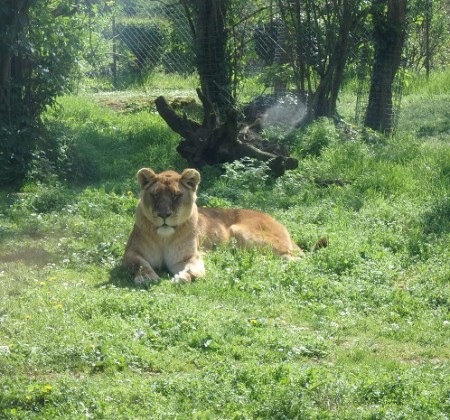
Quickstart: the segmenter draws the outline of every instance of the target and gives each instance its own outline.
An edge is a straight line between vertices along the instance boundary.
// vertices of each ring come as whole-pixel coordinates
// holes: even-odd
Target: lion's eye
[[[151,197],[155,200],[157,200],[159,198],[159,194],[157,192],[154,192],[150,193]]]
[[[172,196],[175,201],[179,199],[180,199],[182,194],[180,193],[174,193]]]

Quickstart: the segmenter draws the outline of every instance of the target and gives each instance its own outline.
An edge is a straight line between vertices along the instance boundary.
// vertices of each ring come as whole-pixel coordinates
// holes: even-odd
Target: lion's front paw
[[[187,272],[181,272],[177,274],[172,278],[172,283],[176,284],[189,283],[192,281],[192,276]]]
[[[140,274],[136,275],[134,279],[134,283],[137,285],[154,284],[159,282],[160,278],[156,275],[146,273],[144,274]]]

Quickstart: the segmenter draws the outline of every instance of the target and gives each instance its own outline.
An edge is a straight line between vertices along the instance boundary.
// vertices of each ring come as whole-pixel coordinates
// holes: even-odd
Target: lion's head
[[[148,168],[143,168],[137,173],[137,178],[141,186],[140,202],[139,206],[144,215],[155,227],[158,234],[162,236],[170,236],[175,232],[176,228],[184,223],[191,218],[196,208],[195,204],[197,187],[200,181],[200,173],[194,169],[187,169],[183,171],[181,175],[174,171],[165,171],[157,174],[152,170]]]

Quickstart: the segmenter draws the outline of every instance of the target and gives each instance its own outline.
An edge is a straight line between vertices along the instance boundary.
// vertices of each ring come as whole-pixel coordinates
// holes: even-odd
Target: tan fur
[[[173,275],[173,282],[189,282],[205,274],[204,264],[199,251],[199,246],[208,249],[216,244],[227,243],[234,237],[238,246],[243,248],[258,247],[269,247],[276,253],[288,259],[297,258],[304,253],[291,239],[286,228],[267,214],[251,210],[239,209],[202,208],[196,206],[196,193],[201,175],[194,169],[186,169],[180,174],[173,171],[167,171],[157,174],[150,169],[144,168],[138,172],[137,177],[141,187],[140,200],[137,207],[135,224],[125,249],[124,264],[134,272],[136,284],[155,281],[159,279],[155,270],[166,269]]]

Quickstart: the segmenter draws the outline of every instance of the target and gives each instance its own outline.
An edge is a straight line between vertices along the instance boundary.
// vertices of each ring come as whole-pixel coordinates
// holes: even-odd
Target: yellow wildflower
[[[42,387],[42,392],[44,393],[48,393],[52,391],[53,389],[53,387],[51,385],[47,384]]]

